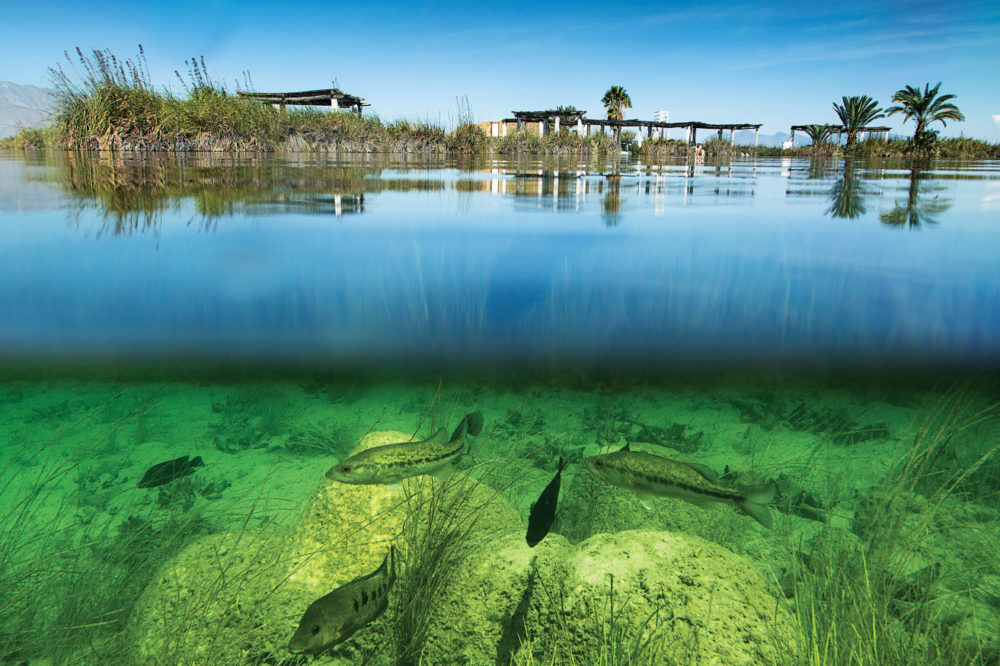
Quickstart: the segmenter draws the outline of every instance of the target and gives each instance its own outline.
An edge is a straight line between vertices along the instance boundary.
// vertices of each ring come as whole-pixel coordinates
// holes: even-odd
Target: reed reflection
[[[389,191],[443,190],[446,184],[437,179],[386,177],[380,167],[311,165],[303,167],[262,160],[192,162],[165,158],[130,159],[114,156],[70,154],[65,163],[47,171],[48,177],[59,183],[83,209],[97,209],[105,219],[96,235],[125,235],[158,232],[166,212],[181,210],[184,201],[192,201],[198,222],[208,229],[215,228],[221,218],[246,214],[268,215],[293,213],[336,217],[364,212],[367,194]]]

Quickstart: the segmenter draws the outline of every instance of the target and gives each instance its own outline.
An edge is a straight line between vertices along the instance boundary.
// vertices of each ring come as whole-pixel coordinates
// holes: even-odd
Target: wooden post
[[[577,136],[581,136],[583,132],[582,133],[583,128],[582,117],[578,117],[577,122]],[[589,126],[588,129],[589,130]]]
[[[331,95],[331,108],[335,110],[339,109],[338,108],[338,101],[336,97],[332,94]]]
[[[548,121],[540,121],[538,122],[539,130],[539,136],[541,137],[545,135],[545,123]]]
[[[730,131],[731,146],[735,146],[735,128],[731,128]]]
[[[558,135],[560,131],[560,125],[561,117],[558,115],[556,115],[554,121],[554,133]]]
[[[720,128],[717,133],[717,137],[720,142],[722,141],[722,132],[724,131]]]
[[[793,127],[791,130],[791,135],[790,139],[792,146],[790,147],[794,148],[795,129]]]
[[[508,125],[506,121],[502,121],[502,136],[505,137],[507,136],[507,125]]]
[[[696,135],[697,129],[693,124],[691,127],[691,142],[689,142],[693,145],[697,143],[696,139]]]
[[[754,145],[756,149],[758,147],[759,139],[759,127],[755,129],[755,138]]]

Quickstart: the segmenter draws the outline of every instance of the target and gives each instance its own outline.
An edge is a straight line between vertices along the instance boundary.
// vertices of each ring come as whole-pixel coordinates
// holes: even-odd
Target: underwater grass
[[[969,615],[954,606],[962,600],[938,598],[936,591],[941,578],[940,566],[933,564],[920,568],[919,547],[940,530],[934,523],[946,502],[957,500],[957,488],[1000,451],[1000,443],[984,446],[971,463],[952,468],[938,464],[942,453],[958,434],[996,416],[996,405],[974,406],[960,389],[945,393],[914,424],[914,431],[901,440],[906,445],[898,464],[891,470],[868,506],[862,506],[855,521],[856,537],[828,525],[810,548],[792,545],[789,562],[796,614],[804,637],[803,653],[811,666],[842,664],[995,664],[995,646],[989,646],[987,636],[964,633],[959,628]]]

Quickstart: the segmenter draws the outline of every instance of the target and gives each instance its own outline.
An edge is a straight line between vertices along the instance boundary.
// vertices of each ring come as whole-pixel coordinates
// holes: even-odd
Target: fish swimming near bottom
[[[179,478],[192,474],[195,468],[205,466],[200,455],[192,459],[185,455],[170,461],[161,462],[147,469],[142,478],[136,486],[140,488],[150,488],[164,485]]]
[[[767,505],[773,498],[775,490],[771,484],[755,488],[728,486],[718,482],[716,475],[711,469],[703,465],[678,461],[644,452],[631,451],[627,444],[621,450],[611,453],[589,457],[584,460],[584,468],[611,485],[635,491],[642,496],[656,496],[681,499],[702,507],[717,502],[732,504],[765,527],[770,528],[772,523]]]
[[[555,476],[546,487],[537,500],[531,507],[529,514],[528,526],[526,534],[526,541],[529,547],[533,547],[543,540],[550,530],[555,518],[561,479],[561,473],[565,466],[564,458],[560,457],[557,471]]]
[[[484,422],[483,415],[478,411],[465,415],[450,437],[445,429],[439,429],[430,437],[422,441],[388,444],[371,448],[344,459],[327,471],[326,477],[342,483],[355,484],[393,484],[412,476],[427,474],[440,478],[447,477],[467,448],[466,435],[478,435],[482,430]]]
[[[396,579],[395,560],[395,548],[391,546],[390,551],[379,568],[370,574],[356,578],[310,604],[301,619],[297,628],[288,645],[289,651],[293,653],[319,653],[346,640],[360,629],[380,616],[388,607],[388,593]]]

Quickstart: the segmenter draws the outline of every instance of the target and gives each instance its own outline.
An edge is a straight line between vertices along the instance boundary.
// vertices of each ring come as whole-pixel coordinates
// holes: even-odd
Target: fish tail
[[[204,466],[203,460],[202,460],[201,456],[197,456],[188,462],[188,466],[192,468]]]
[[[484,423],[484,418],[481,412],[475,411],[464,416],[453,433],[449,441],[455,442],[466,434],[476,436],[482,431]]]
[[[738,502],[737,505],[742,511],[768,529],[772,528],[772,521],[768,506],[775,494],[775,488],[773,484],[769,483],[758,487],[744,489],[744,499]]]
[[[565,467],[566,463],[563,457],[561,456],[560,455],[558,468],[557,470],[557,474],[561,473]]]

